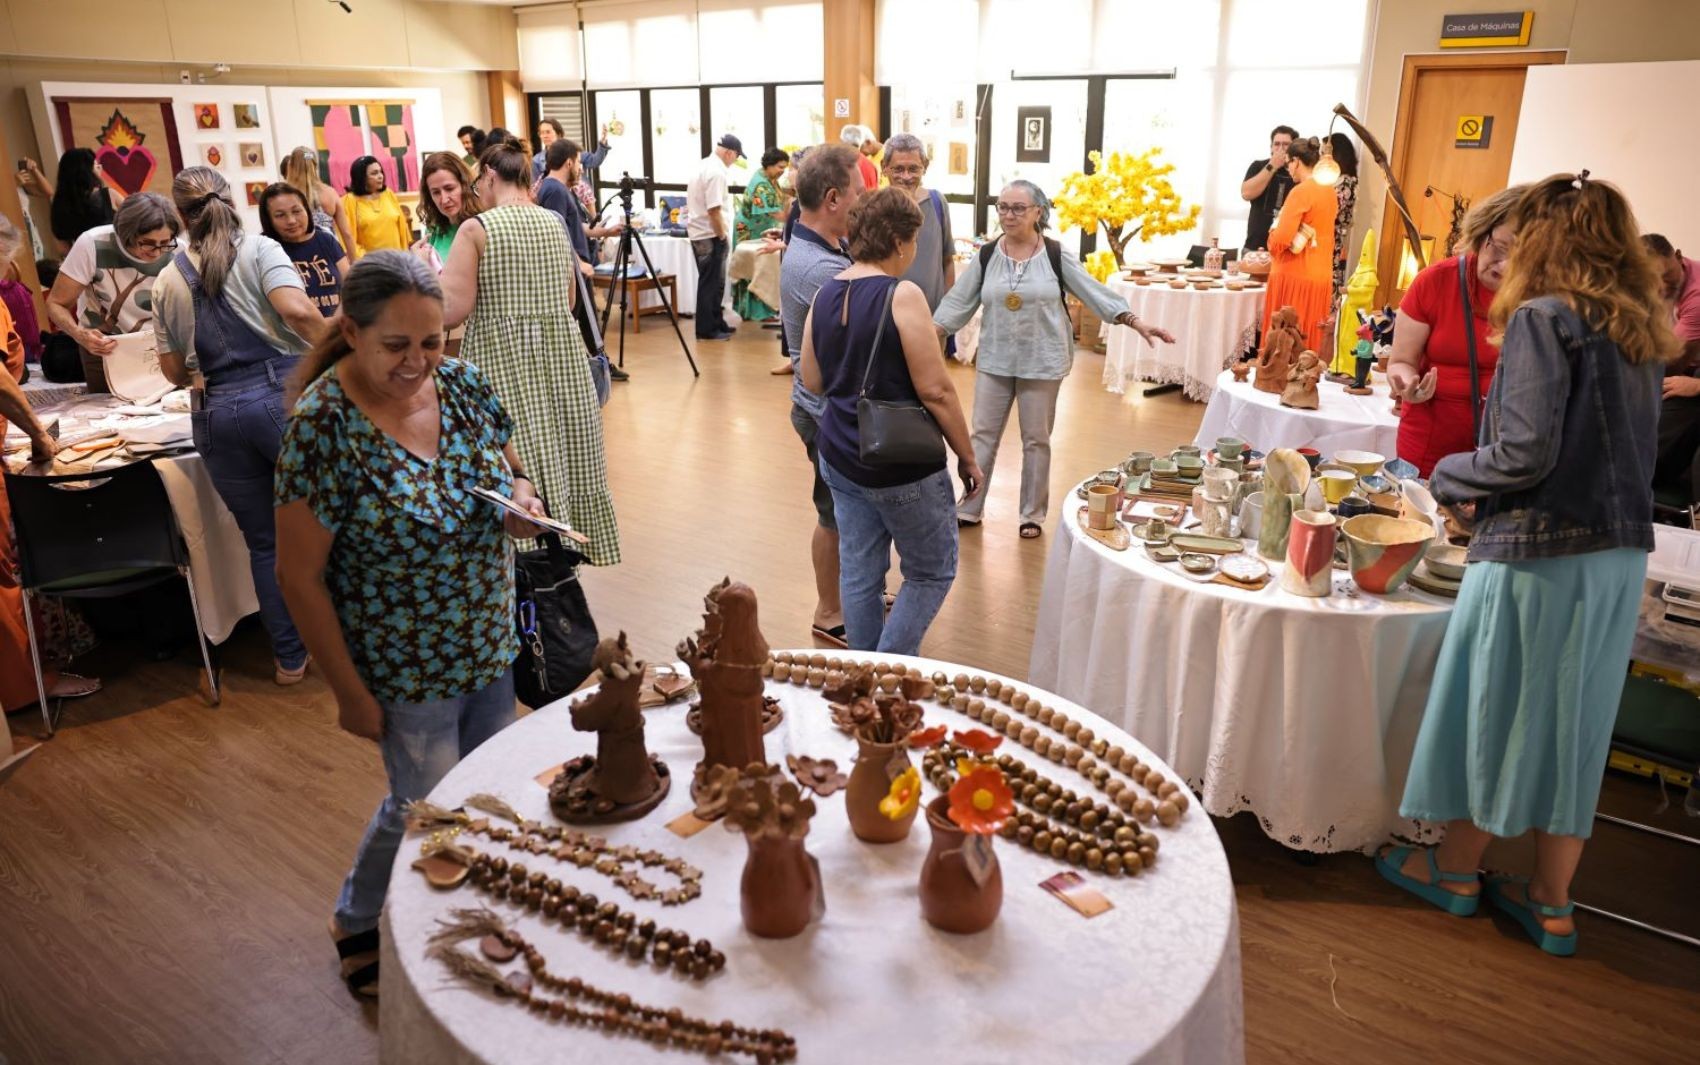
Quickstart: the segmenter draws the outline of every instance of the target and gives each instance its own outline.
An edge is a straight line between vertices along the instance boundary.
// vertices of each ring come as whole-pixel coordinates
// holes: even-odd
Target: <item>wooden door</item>
[[[1430,262],[1443,257],[1452,219],[1452,200],[1442,192],[1461,195],[1471,202],[1506,187],[1528,65],[1563,62],[1563,52],[1406,56],[1391,164],[1421,235],[1434,238]],[[1384,211],[1378,270],[1382,283],[1377,303],[1396,302],[1402,291],[1397,285],[1406,242],[1396,206],[1389,195]],[[1474,127],[1460,124],[1468,115],[1492,118],[1483,147],[1472,147],[1461,143]],[[1435,195],[1425,197],[1425,189],[1433,187]]]

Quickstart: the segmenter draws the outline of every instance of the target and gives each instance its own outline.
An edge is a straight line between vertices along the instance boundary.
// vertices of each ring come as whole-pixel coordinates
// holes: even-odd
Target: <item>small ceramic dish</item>
[[[1373,474],[1360,477],[1360,484],[1364,490],[1372,494],[1385,494],[1393,491],[1393,482],[1387,477],[1380,474]]]
[[[1188,287],[1188,282],[1183,279],[1178,278],[1168,282],[1168,285],[1171,289],[1182,290]]]
[[[1145,544],[1148,555],[1155,561],[1162,563],[1177,562],[1180,557],[1180,552],[1166,543],[1160,542],[1146,541]]]
[[[1268,576],[1269,572],[1268,566],[1260,559],[1252,554],[1242,553],[1223,556],[1219,563],[1220,572],[1228,577],[1244,582],[1253,582],[1261,580]]]
[[[1148,286],[1152,284],[1152,280],[1149,276],[1140,275],[1132,278],[1132,283],[1138,286]]]
[[[1192,552],[1179,554],[1179,563],[1182,568],[1192,573],[1207,573],[1217,569],[1217,563],[1215,558],[1207,554]]]
[[[1164,528],[1158,532],[1153,532],[1149,521],[1134,524],[1131,530],[1134,537],[1148,544],[1168,544],[1173,534],[1172,530],[1164,522]]]
[[[1420,472],[1414,464],[1399,458],[1395,458],[1383,464],[1383,473],[1397,481],[1403,481],[1416,478]]]
[[[1468,551],[1465,547],[1442,543],[1438,543],[1430,546],[1425,554],[1425,565],[1429,573],[1444,580],[1461,581],[1464,575]]]

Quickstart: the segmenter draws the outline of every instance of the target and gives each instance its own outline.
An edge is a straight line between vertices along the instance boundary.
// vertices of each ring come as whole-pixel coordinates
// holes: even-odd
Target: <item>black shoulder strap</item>
[[[1463,323],[1466,339],[1468,354],[1472,410],[1472,441],[1480,446],[1481,413],[1482,401],[1480,393],[1479,373],[1473,307],[1469,289],[1467,267],[1467,255],[1459,255],[1457,262],[1461,301],[1464,317]]]
[[[1001,235],[984,243],[978,251],[978,259],[981,272],[982,284],[989,264],[995,252],[996,246],[1001,239]]]
[[[1062,266],[1062,248],[1059,241],[1047,237],[1043,238],[1049,262],[1058,283],[1060,296],[1066,305],[1068,293],[1064,282]]]

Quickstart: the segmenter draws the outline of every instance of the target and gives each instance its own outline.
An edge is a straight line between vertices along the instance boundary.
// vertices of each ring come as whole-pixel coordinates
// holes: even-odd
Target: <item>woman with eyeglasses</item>
[[[1421,477],[1429,477],[1437,462],[1448,455],[1472,451],[1477,447],[1476,426],[1499,360],[1499,345],[1490,339],[1489,310],[1502,282],[1516,234],[1510,222],[1511,211],[1529,186],[1517,185],[1478,201],[1463,221],[1461,252],[1432,264],[1418,274],[1400,302],[1388,370],[1391,392],[1402,404],[1397,446],[1398,456],[1416,465]],[[1478,381],[1472,393],[1470,371],[1472,339]]]
[[[1074,340],[1064,295],[1075,295],[1102,320],[1131,327],[1150,344],[1175,342],[1171,333],[1138,319],[1123,299],[1087,273],[1077,258],[1045,235],[1052,204],[1034,183],[1018,179],[1001,190],[996,205],[1001,234],[967,264],[933,316],[936,328],[949,335],[958,331],[980,310],[982,317],[973,413],[973,452],[989,487],[998,448],[1012,405],[1018,410],[1023,448],[1019,534],[1024,540],[1039,537],[1048,512],[1050,440],[1061,385],[1072,366]],[[959,526],[978,526],[988,492],[985,486],[957,506]]]
[[[168,264],[182,226],[172,203],[159,194],[143,192],[128,197],[118,210],[112,223],[88,229],[74,241],[46,298],[46,311],[54,327],[77,342],[82,351],[85,376],[92,392],[108,392],[102,359],[116,348],[112,336],[147,329],[152,319],[152,290],[155,280]]]
[[[320,181],[319,157],[313,149],[302,146],[293,149],[279,168],[283,181],[297,189],[305,196],[311,214],[314,229],[327,233],[339,241],[344,252],[351,256],[355,238],[342,200],[332,188]]]

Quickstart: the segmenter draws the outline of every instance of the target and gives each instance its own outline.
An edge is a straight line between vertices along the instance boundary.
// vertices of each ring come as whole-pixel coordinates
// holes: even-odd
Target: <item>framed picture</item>
[[[224,157],[223,146],[216,144],[202,145],[201,151],[203,163],[208,166],[217,169],[221,167]]]
[[[952,101],[951,118],[952,124],[962,124],[966,123],[968,119],[967,106],[967,101],[963,98],[957,98]]]
[[[220,128],[220,121],[217,103],[203,103],[193,105],[197,130],[211,130]]]
[[[1051,128],[1051,108],[1047,106],[1018,107],[1018,126],[1015,158],[1017,162],[1048,163],[1050,158]]]
[[[968,158],[968,145],[964,142],[954,141],[949,143],[948,156],[948,174],[953,175],[965,175],[969,173]]]
[[[235,127],[243,129],[256,129],[260,127],[260,123],[257,105],[249,103],[241,103],[232,105]]]
[[[245,142],[238,145],[238,157],[243,168],[258,168],[265,166],[264,152],[262,144],[257,142]]]
[[[246,198],[248,206],[258,206],[261,196],[268,186],[268,182],[262,181],[250,181],[245,183]]]

